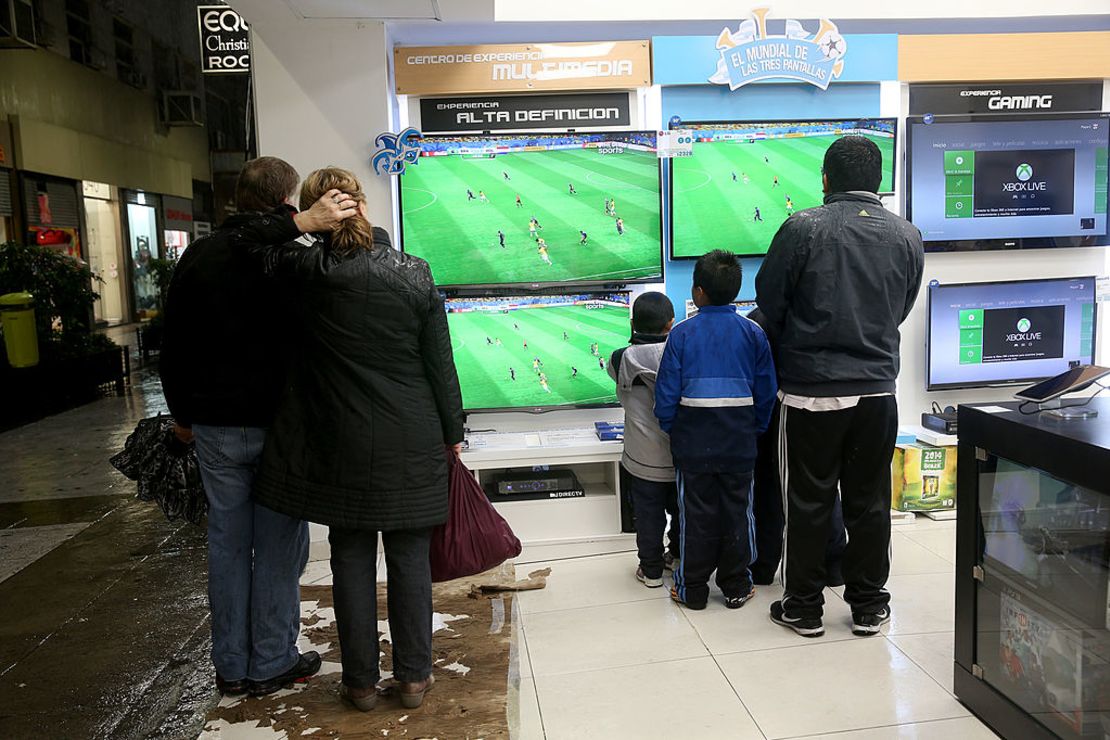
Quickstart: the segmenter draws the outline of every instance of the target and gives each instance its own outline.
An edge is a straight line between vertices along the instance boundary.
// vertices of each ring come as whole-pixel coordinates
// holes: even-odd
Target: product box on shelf
[[[892,508],[901,511],[929,511],[954,509],[956,502],[956,477],[957,447],[936,447],[918,442],[897,444],[892,463]]]

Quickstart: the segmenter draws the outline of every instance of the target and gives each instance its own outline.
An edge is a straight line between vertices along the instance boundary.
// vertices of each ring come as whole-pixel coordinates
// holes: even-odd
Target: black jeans
[[[780,431],[786,456],[783,465],[788,503],[784,607],[794,617],[820,617],[823,611],[823,590],[827,584],[826,556],[831,520],[839,487],[848,539],[843,556],[844,597],[855,614],[875,613],[885,607],[891,598],[885,588],[889,573],[891,482],[890,467],[897,436],[897,405],[894,396],[861,398],[857,406],[845,410],[816,412],[784,407],[780,417]]]
[[[677,596],[688,605],[699,606],[707,603],[709,592],[708,580],[716,569],[716,583],[726,597],[744,596],[751,590],[752,582],[749,567],[753,559],[754,519],[751,503],[752,473],[719,472],[715,473],[679,471],[677,477],[681,526],[681,564],[673,574]]]
[[[753,582],[757,585],[770,585],[774,582],[782,557],[785,516],[778,455],[780,403],[776,402],[769,427],[758,441],[753,484],[753,506],[755,521],[755,548],[757,556],[751,567]],[[833,509],[826,553],[827,580],[829,586],[842,585],[841,562],[847,541],[841,504],[838,496]]]
[[[637,477],[621,466],[620,470],[622,491],[626,491],[632,503],[639,563],[647,578],[661,578],[664,568],[664,530],[667,526],[666,515],[670,514],[671,522],[667,537],[669,544],[667,548],[673,557],[679,557],[680,528],[677,504],[677,486],[675,481],[661,482],[650,481]]]
[[[380,680],[380,662],[376,589],[377,531],[332,528],[329,534],[335,610],[343,667],[342,682],[351,688],[369,688]],[[382,532],[387,570],[388,618],[393,654],[393,675],[399,682],[418,682],[428,678],[432,669],[432,606],[429,552],[431,533],[431,528]]]

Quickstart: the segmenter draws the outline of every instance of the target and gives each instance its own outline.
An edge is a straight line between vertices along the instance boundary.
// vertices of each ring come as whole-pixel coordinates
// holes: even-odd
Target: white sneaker
[[[646,576],[641,568],[637,568],[636,574],[636,578],[648,588],[658,588],[664,586],[662,577],[656,578],[650,578]]]

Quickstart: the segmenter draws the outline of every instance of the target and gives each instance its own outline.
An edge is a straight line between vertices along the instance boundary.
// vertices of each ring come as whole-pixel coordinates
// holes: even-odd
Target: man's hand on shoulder
[[[326,193],[309,208],[294,215],[294,220],[299,230],[303,233],[318,233],[331,231],[342,221],[357,214],[357,202],[348,195],[336,189],[332,189]]]

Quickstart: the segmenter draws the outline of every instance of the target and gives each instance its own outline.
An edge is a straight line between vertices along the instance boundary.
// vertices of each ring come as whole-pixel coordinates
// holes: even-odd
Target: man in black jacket
[[[823,635],[823,590],[827,584],[825,549],[833,506],[839,487],[848,539],[842,564],[846,600],[852,609],[854,634],[873,636],[890,617],[889,594],[884,588],[889,574],[891,463],[897,432],[897,405],[894,395],[899,366],[900,325],[912,310],[921,282],[924,258],[921,234],[911,223],[885,210],[876,194],[882,175],[881,153],[873,141],[851,135],[835,141],[825,153],[823,172],[825,205],[797,213],[781,225],[756,280],[757,298],[775,349],[782,407],[779,422],[782,482],[787,503],[785,595],[771,606],[771,620],[809,638]]]
[[[164,396],[177,424],[175,432],[183,442],[195,441],[208,501],[209,589],[213,641],[212,654],[219,690],[225,695],[266,694],[318,672],[321,661],[315,651],[301,655],[295,647],[299,630],[299,579],[308,557],[308,524],[254,504],[251,497],[254,475],[283,382],[280,342],[280,301],[239,231],[261,215],[291,200],[300,176],[287,162],[269,156],[248,161],[238,179],[235,193],[240,213],[229,218],[216,232],[189,245],[177,266],[168,292],[160,367]],[[294,218],[301,232],[325,231],[355,211],[355,203],[334,192]]]

